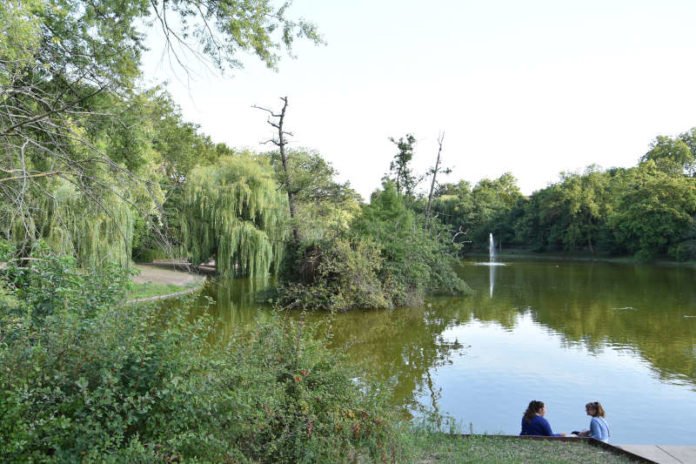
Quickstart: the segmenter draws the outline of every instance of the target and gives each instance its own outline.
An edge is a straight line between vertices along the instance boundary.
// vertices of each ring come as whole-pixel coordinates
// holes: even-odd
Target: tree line
[[[666,256],[678,260],[696,260],[696,128],[674,137],[658,136],[634,167],[603,169],[592,165],[580,173],[562,173],[559,181],[526,197],[520,191],[513,176],[507,173],[496,179],[484,179],[473,187],[465,181],[440,185],[434,208],[439,218],[449,226],[453,239],[462,242],[467,249],[487,247],[489,233],[493,233],[497,241],[507,247],[525,248],[533,251],[583,253],[616,256],[633,256],[644,261]]]

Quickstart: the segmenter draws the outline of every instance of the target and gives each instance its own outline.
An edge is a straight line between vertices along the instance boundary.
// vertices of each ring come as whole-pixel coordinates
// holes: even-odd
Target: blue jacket
[[[555,434],[553,433],[549,423],[543,416],[536,415],[528,422],[523,416],[521,424],[521,431],[520,435],[549,436],[559,436],[559,434]]]
[[[609,432],[608,425],[605,419],[601,417],[592,417],[590,425],[590,432],[589,436],[598,440],[605,442],[609,442]]]

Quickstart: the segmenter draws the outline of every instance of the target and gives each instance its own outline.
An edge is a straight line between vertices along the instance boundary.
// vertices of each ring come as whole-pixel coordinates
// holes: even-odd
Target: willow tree
[[[114,193],[106,193],[97,204],[92,198],[80,193],[72,184],[65,182],[57,188],[47,205],[47,210],[51,212],[46,225],[46,240],[50,247],[62,254],[77,256],[80,266],[90,269],[100,269],[106,264],[116,263],[126,268],[130,264],[133,235],[134,215],[130,204]]]
[[[300,39],[321,42],[314,26],[306,21],[289,17],[289,3],[272,0],[96,0],[2,0],[0,4],[0,239],[20,243],[22,252],[28,250],[45,230],[37,231],[37,214],[42,194],[46,203],[52,203],[54,192],[45,186],[57,178],[72,183],[83,200],[91,200],[91,211],[98,211],[111,200],[102,198],[102,179],[95,181],[93,171],[106,167],[120,178],[108,183],[126,192],[137,187],[150,188],[151,178],[141,179],[137,166],[146,160],[139,150],[154,141],[138,135],[146,135],[136,117],[141,107],[138,94],[141,56],[146,49],[146,37],[158,32],[172,60],[185,68],[191,57],[210,61],[221,70],[242,67],[241,57],[253,55],[272,69],[276,67],[284,49],[289,52],[293,43]],[[121,182],[129,173],[133,174],[127,187]],[[177,147],[190,146],[178,139]],[[133,111],[121,111],[121,107],[133,107]],[[120,220],[118,211],[113,219]]]
[[[214,165],[194,168],[186,181],[181,215],[185,218],[182,222],[185,244],[195,265],[211,259],[215,259],[218,272],[225,275],[267,275],[270,270],[277,273],[287,232],[287,196],[279,189],[270,165],[259,158],[245,155],[221,157]]]
[[[25,194],[26,209],[33,214],[23,215],[21,210],[12,210],[0,202],[0,239],[4,239],[15,246],[18,259],[23,259],[31,255],[35,243],[42,240],[57,254],[75,256],[79,265],[86,269],[99,269],[109,264],[116,264],[126,268],[130,263],[133,235],[134,211],[131,203],[115,192],[105,192],[97,199],[81,191],[68,181],[58,178],[48,184],[46,192]]]

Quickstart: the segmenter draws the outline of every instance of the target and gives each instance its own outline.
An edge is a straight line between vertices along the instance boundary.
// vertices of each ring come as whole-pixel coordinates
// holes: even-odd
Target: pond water
[[[425,307],[382,311],[361,311],[334,315],[332,348],[344,353],[367,377],[389,383],[393,388],[392,402],[416,414],[423,408],[435,409],[456,418],[468,432],[519,434],[521,414],[530,400],[537,399],[546,402],[548,419],[556,433],[588,428],[584,403],[598,400],[605,406],[613,443],[696,444],[696,269],[588,262],[512,261],[501,267],[462,263],[459,272],[477,294],[469,297],[438,297],[429,299]],[[255,303],[253,284],[246,280],[216,280],[206,290],[217,302],[209,309],[229,331],[270,315],[270,308]],[[326,314],[309,314],[309,319],[327,320]]]

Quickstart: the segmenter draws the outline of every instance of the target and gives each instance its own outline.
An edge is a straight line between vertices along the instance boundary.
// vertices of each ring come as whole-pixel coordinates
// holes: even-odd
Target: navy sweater
[[[523,416],[521,424],[521,431],[520,435],[549,436],[559,436],[553,433],[549,423],[543,416],[536,415],[528,422]]]

